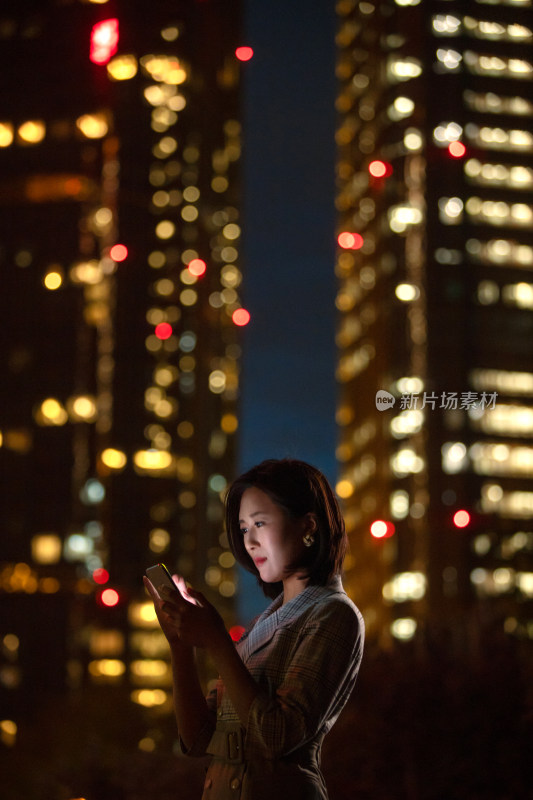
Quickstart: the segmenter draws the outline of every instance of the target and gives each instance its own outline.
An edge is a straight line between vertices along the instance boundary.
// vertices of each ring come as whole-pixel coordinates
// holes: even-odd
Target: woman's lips
[[[263,557],[259,557],[254,559],[254,562],[257,567],[260,567],[266,560],[267,559]]]

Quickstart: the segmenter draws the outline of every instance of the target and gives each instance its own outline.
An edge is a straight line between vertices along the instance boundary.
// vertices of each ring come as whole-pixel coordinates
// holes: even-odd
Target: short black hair
[[[347,547],[347,540],[344,521],[337,499],[328,481],[321,471],[309,464],[299,460],[286,458],[266,460],[246,472],[234,481],[227,492],[225,505],[226,529],[231,549],[237,561],[247,570],[257,576],[258,582],[266,596],[275,598],[282,590],[282,583],[266,583],[260,578],[258,570],[245,548],[239,522],[241,498],[247,489],[254,487],[264,492],[292,518],[298,519],[312,512],[317,522],[315,541],[306,553],[306,562],[300,566],[305,567],[305,576],[311,585],[326,585],[334,575],[340,574]]]

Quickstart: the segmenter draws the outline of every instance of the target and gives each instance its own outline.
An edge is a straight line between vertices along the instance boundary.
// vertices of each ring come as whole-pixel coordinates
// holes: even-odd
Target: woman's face
[[[296,571],[286,572],[288,564],[301,563],[305,548],[303,537],[306,531],[305,517],[300,519],[293,519],[263,491],[254,486],[244,491],[241,499],[239,519],[240,529],[244,539],[244,546],[255,564],[263,581],[269,583],[287,580]]]

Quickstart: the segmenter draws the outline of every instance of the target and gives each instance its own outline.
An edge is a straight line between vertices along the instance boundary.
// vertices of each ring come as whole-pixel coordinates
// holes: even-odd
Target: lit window
[[[0,122],[0,148],[7,147],[12,144],[14,137],[13,125],[10,123]]]
[[[464,18],[464,25],[465,29],[469,34],[481,39],[510,41],[525,42],[531,40],[533,34],[530,28],[523,25],[515,24],[506,24],[498,22],[483,20],[478,20],[466,15]]]
[[[514,306],[525,309],[533,309],[533,284],[523,282],[516,284],[505,285],[502,290],[502,298],[505,304]]]
[[[455,122],[442,122],[434,129],[433,136],[434,142],[439,146],[447,146],[449,143],[457,141],[461,138],[463,131],[462,126]]]
[[[68,415],[66,410],[58,400],[54,398],[48,398],[42,402],[35,414],[36,421],[41,425],[46,426],[60,426],[65,424],[68,420]]]
[[[504,151],[529,151],[533,146],[533,134],[527,130],[495,128],[487,126],[480,127],[473,123],[468,123],[465,127],[465,132],[471,143],[479,147]]]
[[[474,470],[477,474],[512,476],[533,476],[533,447],[513,445],[501,443],[478,443],[472,445],[469,449],[469,454]]]
[[[62,552],[62,540],[56,533],[41,533],[34,536],[31,541],[31,545],[32,557],[35,562],[43,564],[49,564],[56,563],[60,560]]]
[[[520,437],[524,435],[524,432],[533,430],[533,408],[514,404],[498,404],[493,408],[485,410],[482,416],[478,418],[474,417],[471,421],[472,427],[490,434],[505,436],[507,435]]]
[[[108,448],[103,450],[100,456],[102,463],[111,470],[122,470],[126,465],[127,461],[127,457],[125,453],[119,450],[112,448]]]
[[[533,221],[533,206],[529,206],[525,204],[519,203],[510,204],[503,201],[482,200],[480,197],[472,197],[467,200],[465,208],[467,213],[470,218],[478,222],[483,222],[492,225],[504,225],[514,227],[530,227]]]
[[[28,121],[20,125],[17,131],[18,136],[21,142],[25,144],[35,144],[40,142],[44,139],[46,132],[45,122],[38,120],[34,120],[32,121]]]
[[[410,448],[404,448],[396,453],[390,460],[392,470],[397,477],[404,477],[410,474],[416,474],[421,472],[424,468],[425,464],[424,459],[417,455],[415,451]]]
[[[179,62],[176,57],[164,55],[148,55],[141,58],[140,61],[143,71],[157,81],[170,86],[175,86],[184,83],[187,79],[187,72],[183,64]]]
[[[487,75],[499,77],[532,80],[533,78],[533,63],[523,59],[515,59],[492,55],[484,55],[476,53],[472,51],[465,51],[464,56],[464,62],[470,72],[477,75]]]
[[[405,519],[409,513],[410,502],[408,493],[404,490],[397,490],[390,495],[390,505],[391,515],[396,519]]]
[[[484,513],[495,513],[502,517],[506,518],[529,519],[533,518],[533,492],[521,491],[503,491],[502,487],[496,484],[486,484],[482,487],[481,498],[481,508]]]
[[[501,239],[490,240],[485,242],[475,239],[468,239],[466,245],[467,251],[472,258],[478,262],[502,266],[515,267],[529,269],[533,266],[533,247],[521,244],[513,240]]]
[[[474,369],[470,374],[470,379],[474,388],[478,390],[490,392],[494,391],[516,395],[533,396],[533,374],[524,372],[514,372],[501,370],[483,369]]]
[[[506,114],[524,116],[533,114],[533,102],[522,97],[517,96],[507,97],[503,97],[492,92],[484,93],[478,93],[471,90],[465,90],[463,97],[468,108],[483,113]]]
[[[411,618],[397,618],[390,626],[391,633],[393,637],[402,641],[409,641],[414,637],[417,629],[417,623],[415,619]]]
[[[389,224],[392,231],[396,233],[403,233],[411,226],[419,224],[423,221],[423,214],[421,209],[412,205],[405,204],[405,205],[394,206],[388,210]]]
[[[433,16],[432,24],[433,30],[437,35],[454,35],[460,32],[461,26],[461,20],[453,15],[438,14]]]
[[[387,583],[383,586],[382,593],[385,600],[392,602],[405,602],[409,600],[420,600],[425,596],[427,580],[423,572],[404,572],[397,574]]]
[[[462,59],[462,55],[458,51],[451,49],[439,48],[436,53],[438,64],[438,66],[442,65],[446,70],[457,70],[460,66]]]
[[[408,81],[421,75],[423,70],[421,61],[413,57],[404,57],[392,56],[388,61],[387,67],[389,79],[394,82],[399,81]]]
[[[128,80],[134,77],[137,73],[138,67],[136,58],[132,55],[122,55],[112,59],[107,65],[107,71],[110,78],[116,81]]]
[[[442,469],[448,474],[456,474],[461,472],[466,469],[468,465],[467,449],[463,442],[447,442],[441,447],[442,461]]]
[[[424,415],[423,411],[416,409],[408,409],[403,411],[397,416],[392,419],[390,423],[390,429],[393,436],[398,439],[419,432],[422,428],[424,420]]]
[[[469,159],[465,164],[465,173],[472,183],[480,185],[490,185],[501,186],[504,188],[509,188],[529,190],[533,185],[533,169],[525,166],[518,165],[514,166],[501,164],[489,163],[483,163],[477,159]]]
[[[439,218],[442,223],[448,225],[453,225],[460,224],[462,220],[464,207],[463,202],[459,197],[441,197],[438,202],[439,212]]]

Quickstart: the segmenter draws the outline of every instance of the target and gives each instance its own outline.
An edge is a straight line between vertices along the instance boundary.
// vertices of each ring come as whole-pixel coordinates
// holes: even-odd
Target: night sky
[[[334,89],[334,45],[335,25],[334,4],[329,0],[290,0],[249,0],[245,39],[254,49],[254,59],[244,66],[244,264],[245,282],[242,293],[253,318],[245,333],[242,420],[242,464],[246,467],[265,457],[289,455],[313,462],[335,479],[334,374]]]
[[[335,239],[334,175],[335,82],[335,4],[329,0],[248,0],[244,42],[254,48],[254,59],[243,65],[244,87],[244,274],[243,299],[253,318],[245,330],[241,401],[240,466],[243,470],[266,458],[289,456],[306,460],[323,470],[333,483],[336,476],[335,453],[335,288],[334,265]],[[251,598],[246,591],[246,617],[250,611]]]

